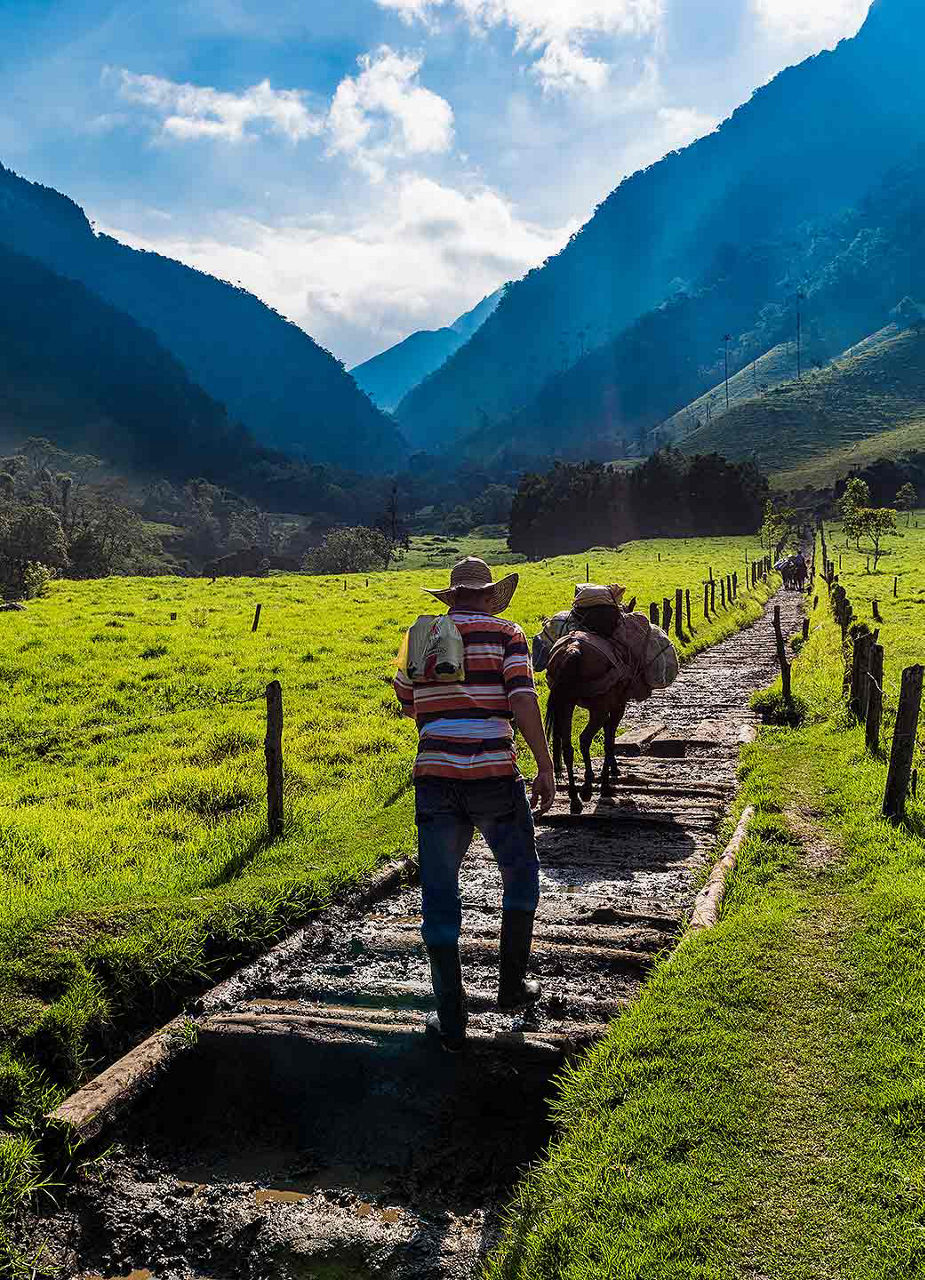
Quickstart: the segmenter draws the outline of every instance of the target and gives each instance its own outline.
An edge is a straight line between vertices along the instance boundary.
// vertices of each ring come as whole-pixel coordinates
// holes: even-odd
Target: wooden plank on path
[[[644,754],[645,749],[654,738],[666,731],[666,725],[663,721],[633,730],[617,738],[615,746],[616,755],[629,756],[636,756]]]

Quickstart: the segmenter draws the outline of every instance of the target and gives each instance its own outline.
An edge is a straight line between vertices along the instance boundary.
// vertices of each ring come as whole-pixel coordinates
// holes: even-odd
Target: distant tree
[[[879,560],[883,553],[882,543],[883,537],[899,535],[896,510],[889,508],[862,508],[858,514],[858,518],[861,530],[861,537],[867,539],[873,558],[873,567],[876,572]]]
[[[393,560],[399,561],[403,559],[410,544],[410,534],[401,521],[398,485],[393,482],[385,510],[376,522],[376,528],[383,533],[386,540],[386,546],[384,568],[388,569]]]
[[[770,498],[765,505],[763,522],[759,534],[760,544],[776,558],[788,541],[796,532],[798,520],[795,510],[781,506]]]
[[[381,530],[362,526],[356,526],[332,530],[326,536],[320,546],[310,551],[303,560],[303,569],[310,574],[335,574],[367,571],[387,563],[389,545],[387,537]]]
[[[858,477],[852,477],[848,481],[839,505],[839,513],[841,517],[846,537],[854,541],[856,549],[860,551],[860,540],[864,532],[860,518],[860,512],[870,507],[870,490],[868,484]]]
[[[471,502],[471,511],[474,525],[501,524],[509,524],[514,491],[511,487],[501,484],[490,484]]]
[[[460,504],[454,507],[444,518],[444,531],[448,534],[454,536],[466,535],[474,526],[475,522],[471,508]]]
[[[894,505],[896,509],[907,513],[907,524],[911,524],[911,514],[918,504],[918,496],[917,491],[911,483],[905,483],[899,490],[894,501]]]
[[[64,568],[68,561],[67,542],[59,519],[55,512],[44,506],[33,503],[12,503],[0,508],[0,587],[6,595],[16,597],[24,593],[30,566],[38,563],[50,569]]]

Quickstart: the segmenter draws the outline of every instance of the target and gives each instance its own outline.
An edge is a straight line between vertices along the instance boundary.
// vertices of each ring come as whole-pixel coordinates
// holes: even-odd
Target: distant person
[[[536,1002],[540,995],[539,983],[526,979],[539,891],[539,867],[530,799],[516,763],[514,725],[519,729],[536,759],[539,771],[532,789],[532,806],[545,813],[556,798],[553,766],[543,727],[526,638],[520,627],[497,616],[508,607],[519,582],[515,573],[495,583],[486,562],[471,556],[454,566],[448,588],[428,590],[449,609],[449,616],[463,638],[465,675],[458,683],[413,681],[401,670],[395,678],[395,689],[404,713],[417,721],[419,740],[414,776],[422,900],[422,936],[427,948],[438,1011],[427,1018],[428,1028],[450,1052],[463,1048],[468,1018],[459,951],[462,911],[459,884],[460,866],[477,828],[481,832],[499,864],[503,887],[498,1008],[509,1012]]]

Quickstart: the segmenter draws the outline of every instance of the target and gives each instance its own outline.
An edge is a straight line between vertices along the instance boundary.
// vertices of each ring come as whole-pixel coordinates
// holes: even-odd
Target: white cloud
[[[150,109],[157,118],[162,135],[181,140],[214,138],[237,143],[253,135],[262,127],[296,142],[312,136],[326,135],[329,154],[342,154],[375,180],[384,177],[386,159],[445,153],[452,145],[454,116],[450,103],[418,82],[423,59],[383,47],[359,57],[359,73],[342,78],[326,111],[311,112],[301,91],[273,89],[267,79],[239,94],[123,70],[117,74],[121,98]]]
[[[762,23],[775,38],[794,43],[808,40],[825,44],[833,42],[858,30],[870,7],[870,0],[752,0],[755,13]]]
[[[539,60],[534,64],[533,71],[547,91],[569,92],[584,88],[593,91],[601,91],[607,82],[609,70],[605,62],[588,56],[572,43],[556,39],[549,42]]]
[[[119,74],[119,90],[123,99],[152,109],[160,117],[162,130],[167,135],[181,139],[220,138],[234,143],[252,135],[250,126],[262,126],[295,142],[320,133],[324,127],[323,120],[309,110],[301,92],[294,90],[275,90],[266,79],[239,94],[122,70]]]
[[[598,91],[606,84],[608,67],[605,62],[586,53],[585,42],[589,37],[609,35],[641,36],[653,33],[659,28],[663,11],[663,0],[375,0],[382,7],[396,11],[408,21],[415,19],[429,20],[437,11],[454,10],[463,15],[475,30],[484,30],[492,26],[507,25],[514,31],[518,47],[536,54],[533,71],[547,90],[564,91],[580,89]]]
[[[662,106],[657,110],[657,117],[661,126],[659,144],[669,150],[681,149],[697,139],[714,131],[720,123],[718,119],[694,108]]]
[[[350,363],[359,362],[417,329],[443,326],[507,279],[517,278],[563,245],[578,223],[550,229],[524,221],[498,193],[486,188],[467,193],[418,175],[407,175],[351,224],[325,217],[307,225],[274,227],[246,219],[229,220],[220,234],[209,239],[182,239],[167,236],[141,239],[113,229],[111,234],[138,247],[155,249],[223,278],[239,282],[304,327],[310,334]]]
[[[383,45],[375,54],[364,54],[358,60],[361,72],[355,77],[344,77],[336,89],[327,119],[330,152],[344,154],[373,177],[383,177],[383,158],[446,152],[451,148],[453,134],[453,112],[449,102],[417,82],[422,63],[420,58],[400,54]]]

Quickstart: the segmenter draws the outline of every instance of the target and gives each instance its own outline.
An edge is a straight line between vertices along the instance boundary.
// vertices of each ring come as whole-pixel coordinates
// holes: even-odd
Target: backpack
[[[547,619],[541,632],[534,637],[532,644],[532,662],[534,671],[541,672],[547,669],[554,645],[571,629],[571,613],[566,611],[556,614],[552,618]]]
[[[399,666],[413,683],[459,683],[465,679],[464,643],[458,628],[448,615],[421,615],[408,632],[399,655]]]

